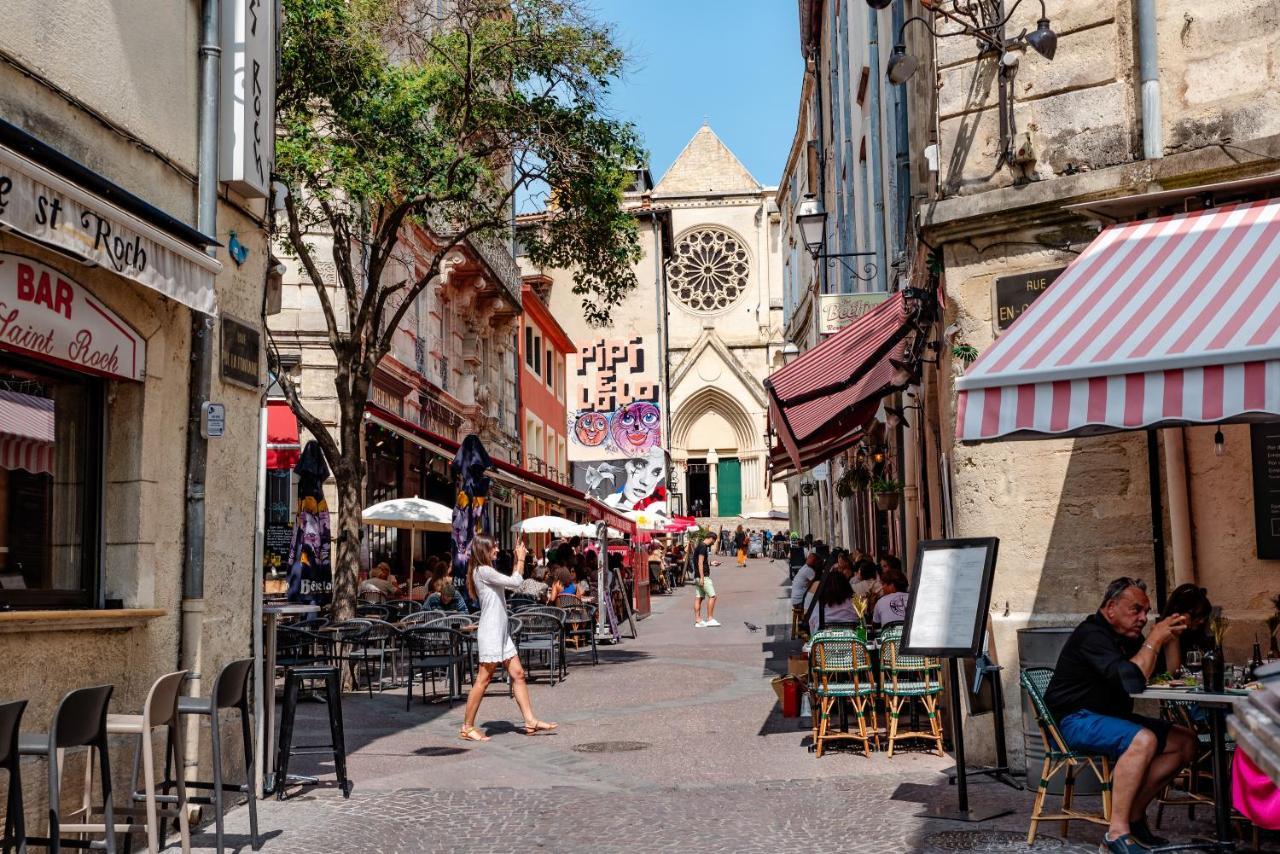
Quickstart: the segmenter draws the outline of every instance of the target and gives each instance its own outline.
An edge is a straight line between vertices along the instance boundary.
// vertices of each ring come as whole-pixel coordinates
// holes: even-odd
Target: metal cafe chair
[[[374,685],[371,673],[372,665],[377,663],[378,683],[380,691],[384,682],[387,662],[391,662],[393,684],[398,680],[397,653],[400,631],[397,627],[380,619],[367,617],[363,620],[368,623],[368,629],[345,640],[347,645],[346,658],[352,664],[353,682],[355,665],[363,665],[369,695],[372,699]]]
[[[545,655],[547,663],[547,673],[551,684],[556,685],[557,677],[564,678],[564,625],[563,612],[557,613],[560,609],[526,609],[518,614],[522,627],[518,650],[521,654],[527,671],[532,676],[533,669],[528,660],[528,655],[535,652]]]
[[[598,649],[596,635],[596,611],[594,605],[580,601],[577,604],[564,608],[566,615],[564,632],[566,645],[572,641],[575,651],[586,645],[590,646],[593,667],[598,664]]]
[[[850,628],[827,628],[819,631],[812,637],[809,656],[810,689],[816,701],[813,716],[813,741],[817,759],[822,756],[824,743],[841,739],[859,741],[863,744],[864,755],[869,757],[871,740],[875,740],[878,750],[879,742],[878,724],[874,700],[876,685],[871,658],[865,643]],[[831,712],[846,699],[853,706],[858,726],[858,732],[831,732],[830,727]],[[869,710],[871,727],[866,724]]]
[[[448,698],[451,704],[460,695],[461,669],[466,660],[465,645],[461,632],[444,626],[414,626],[402,631],[402,637],[406,654],[407,681],[406,700],[406,712],[411,708],[415,675],[421,675],[424,702],[426,702],[426,681],[430,679],[434,695],[436,674],[443,671],[446,676],[448,687]]]
[[[7,854],[15,845],[20,853],[26,851],[24,808],[20,770],[19,745],[20,723],[27,704],[26,700],[0,703],[0,767],[8,772],[8,786],[5,824],[0,836],[0,850]]]
[[[1061,821],[1062,836],[1066,837],[1070,820],[1083,820],[1107,826],[1111,812],[1111,763],[1108,757],[1075,751],[1067,745],[1058,728],[1057,723],[1043,698],[1054,672],[1052,668],[1028,668],[1021,673],[1020,680],[1034,706],[1037,724],[1043,741],[1044,759],[1031,815],[1027,844],[1034,845],[1039,823],[1043,821]],[[1101,783],[1102,793],[1102,814],[1078,811],[1073,808],[1074,785],[1077,771],[1085,767],[1092,771]],[[1051,780],[1060,773],[1065,773],[1060,813],[1045,814],[1045,802]]]
[[[56,709],[47,733],[20,734],[18,750],[20,756],[46,758],[48,766],[48,837],[28,837],[26,841],[56,852],[63,846],[88,847],[84,841],[67,839],[63,834],[103,833],[103,848],[110,854],[116,853],[115,820],[112,799],[112,782],[107,741],[107,708],[114,686],[104,685],[73,690],[64,696]],[[61,814],[61,781],[64,750],[79,747],[89,748],[87,773],[92,774],[93,759],[97,757],[102,808],[95,811],[90,803],[77,812],[86,819],[100,813],[103,817],[103,823],[64,823]]]

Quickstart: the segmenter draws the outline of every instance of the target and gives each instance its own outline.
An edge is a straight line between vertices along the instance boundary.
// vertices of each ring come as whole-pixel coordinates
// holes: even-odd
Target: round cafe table
[[[274,716],[275,703],[274,684],[277,652],[276,634],[280,616],[300,616],[318,614],[322,608],[317,604],[287,603],[265,604],[262,609],[265,623],[264,632],[265,660],[264,677],[263,720],[264,724],[263,737],[265,748],[262,764],[264,783],[264,791],[271,792],[275,768],[275,739]]]

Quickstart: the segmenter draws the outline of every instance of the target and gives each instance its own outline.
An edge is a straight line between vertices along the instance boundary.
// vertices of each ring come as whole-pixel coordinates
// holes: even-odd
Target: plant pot
[[[875,494],[875,500],[878,508],[883,511],[892,512],[898,508],[900,499],[900,493],[894,492],[883,492]]]

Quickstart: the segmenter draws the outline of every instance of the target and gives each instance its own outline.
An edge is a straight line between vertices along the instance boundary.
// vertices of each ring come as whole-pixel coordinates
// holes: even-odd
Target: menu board
[[[935,656],[972,656],[980,652],[985,630],[998,544],[997,537],[927,541],[920,543],[909,593],[908,609],[904,627],[902,648],[904,653]]]
[[[1280,423],[1259,423],[1250,425],[1252,460],[1252,475],[1257,555],[1259,559],[1280,559]]]

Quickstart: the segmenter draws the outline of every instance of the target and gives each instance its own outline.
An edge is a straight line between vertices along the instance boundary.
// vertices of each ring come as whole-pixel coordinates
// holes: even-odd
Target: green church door
[[[718,495],[718,512],[721,517],[739,516],[741,512],[741,472],[740,463],[737,458],[720,458],[718,465],[717,475]]]

